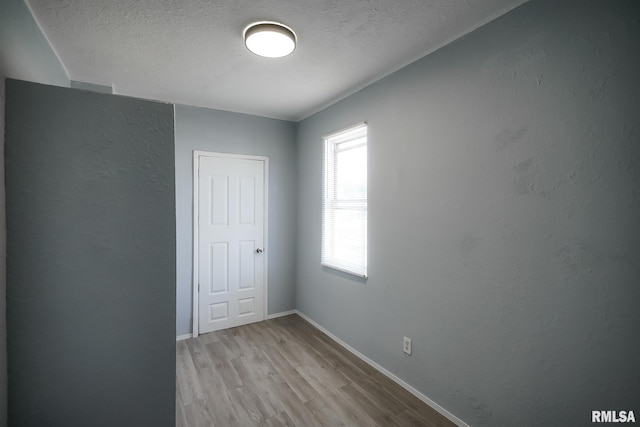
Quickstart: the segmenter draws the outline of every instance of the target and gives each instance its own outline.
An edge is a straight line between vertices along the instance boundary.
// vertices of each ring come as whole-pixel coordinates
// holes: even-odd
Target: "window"
[[[366,278],[367,274],[367,124],[363,123],[324,138],[325,154],[323,184],[322,240],[321,261],[322,265]]]

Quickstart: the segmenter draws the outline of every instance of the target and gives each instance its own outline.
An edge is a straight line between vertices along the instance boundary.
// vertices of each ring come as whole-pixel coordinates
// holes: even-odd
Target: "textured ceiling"
[[[299,120],[344,97],[512,9],[526,0],[212,0],[25,0],[73,80],[103,85],[113,85],[114,93],[290,120]],[[298,47],[290,56],[279,59],[268,59],[255,56],[244,47],[241,34],[246,25],[258,20],[279,21],[293,28],[298,37]]]

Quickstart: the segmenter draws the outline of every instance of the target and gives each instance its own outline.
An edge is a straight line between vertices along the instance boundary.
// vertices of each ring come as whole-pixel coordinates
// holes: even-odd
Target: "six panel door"
[[[205,156],[199,156],[199,167],[198,245],[199,321],[199,332],[204,333],[264,320],[264,213],[265,197],[264,178],[265,168],[263,160]]]

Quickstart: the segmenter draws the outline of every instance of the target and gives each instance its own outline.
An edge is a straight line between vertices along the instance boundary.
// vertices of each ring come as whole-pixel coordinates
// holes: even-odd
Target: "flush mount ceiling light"
[[[252,52],[260,56],[272,58],[285,57],[294,51],[296,46],[296,35],[291,29],[279,23],[266,21],[254,23],[245,28],[244,32],[245,46]]]

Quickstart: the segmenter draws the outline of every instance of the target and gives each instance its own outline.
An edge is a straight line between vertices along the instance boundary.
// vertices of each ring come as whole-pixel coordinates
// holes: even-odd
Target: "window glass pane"
[[[366,199],[367,195],[366,174],[367,160],[366,153],[367,149],[366,145],[344,151],[340,151],[336,153],[336,197],[338,200],[343,199]]]
[[[355,265],[362,265],[364,253],[363,247],[365,242],[366,224],[366,210],[335,209],[334,213],[333,246],[333,257],[343,262]]]

